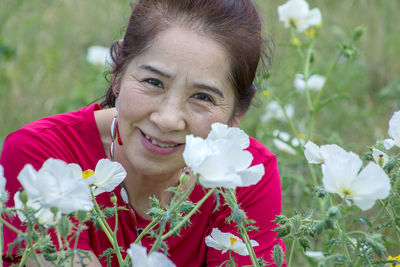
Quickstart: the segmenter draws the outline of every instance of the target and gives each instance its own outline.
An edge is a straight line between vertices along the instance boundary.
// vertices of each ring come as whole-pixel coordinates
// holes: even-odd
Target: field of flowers
[[[286,5],[286,1],[271,1],[257,0],[257,4],[264,19],[266,35],[273,38],[274,55],[270,71],[266,72],[261,69],[256,81],[259,90],[253,106],[244,119],[241,128],[264,143],[277,157],[283,185],[283,215],[276,220],[281,225],[277,230],[287,245],[286,261],[291,266],[389,266],[390,259],[400,254],[400,172],[399,168],[400,138],[400,113],[394,113],[400,110],[400,36],[400,25],[396,22],[400,1],[353,0],[343,1],[308,1],[310,10]],[[101,97],[107,85],[104,64],[90,64],[87,59],[88,48],[95,45],[107,46],[122,36],[124,24],[130,13],[129,1],[60,1],[43,0],[24,1],[2,0],[0,11],[0,145],[10,132],[35,119],[52,114],[74,110]]]

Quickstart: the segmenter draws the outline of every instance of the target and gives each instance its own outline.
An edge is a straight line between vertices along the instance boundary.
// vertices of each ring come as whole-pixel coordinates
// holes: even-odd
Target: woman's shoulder
[[[249,137],[250,141],[250,145],[249,146],[246,150],[250,152],[253,156],[253,161],[252,165],[256,165],[261,163],[265,163],[271,161],[271,160],[276,161],[276,156],[262,143],[258,140],[252,137]]]
[[[18,165],[18,172],[24,164],[28,163],[32,164],[37,170],[45,160],[51,157],[60,159],[69,162],[76,162],[78,158],[81,154],[86,154],[86,157],[91,157],[85,151],[93,152],[94,148],[97,153],[101,153],[102,146],[94,118],[94,110],[101,108],[95,104],[90,106],[82,108],[77,111],[49,116],[30,123],[10,134],[5,140],[2,149],[0,159],[0,163],[7,169],[11,166]]]

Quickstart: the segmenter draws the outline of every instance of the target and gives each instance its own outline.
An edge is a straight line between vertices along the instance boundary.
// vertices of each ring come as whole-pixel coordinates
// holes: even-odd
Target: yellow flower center
[[[345,197],[347,196],[351,196],[352,194],[350,190],[348,189],[344,189],[343,188],[342,193]]]
[[[90,177],[94,174],[94,171],[90,169],[86,170],[82,172],[83,178],[84,179],[86,179]]]
[[[395,260],[400,261],[400,254],[395,257],[388,256],[388,260]],[[400,267],[400,264],[395,264],[397,265],[391,264],[391,267]]]
[[[291,43],[297,46],[300,46],[301,44],[301,42],[299,38],[293,38],[291,42],[293,42]]]
[[[231,246],[235,244],[234,243],[238,241],[238,239],[234,237],[230,237]]]
[[[269,97],[270,93],[268,90],[263,90],[262,92],[263,96],[267,97],[268,95]]]
[[[305,31],[305,35],[309,38],[314,38],[316,34],[316,32],[315,28],[309,28]]]

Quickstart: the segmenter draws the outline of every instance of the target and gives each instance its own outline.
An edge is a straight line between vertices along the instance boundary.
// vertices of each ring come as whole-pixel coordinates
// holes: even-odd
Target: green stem
[[[182,221],[178,224],[171,230],[167,233],[162,236],[162,240],[163,240],[171,236],[187,222],[193,214],[197,212],[199,208],[208,198],[210,196],[216,191],[216,188],[212,188],[214,189],[209,190],[205,196],[198,202],[197,203],[193,209],[184,217]]]
[[[164,231],[166,226],[166,222],[162,223],[161,222],[161,226],[159,232],[159,233],[156,240],[151,249],[149,252],[149,254],[156,250],[158,250],[158,246],[159,247],[161,242],[163,239],[163,235],[162,235]]]
[[[20,236],[24,236],[26,234],[24,233],[18,229],[16,228],[12,225],[6,221],[1,217],[0,218],[0,223],[10,229],[16,233]]]
[[[254,250],[247,232],[242,223],[239,227],[240,233],[243,239],[250,256],[253,266],[259,267],[258,261]]]
[[[19,264],[18,266],[21,267],[25,266],[25,263],[30,255],[30,250],[32,249],[26,249],[25,247],[25,249]]]
[[[395,224],[394,223],[395,222],[395,217],[388,208],[389,207],[385,206],[385,210],[386,210],[392,222],[392,226],[394,224],[394,227],[396,231],[395,230],[397,238],[400,243],[400,237],[399,235],[400,231],[399,227]],[[380,201],[383,206],[383,202],[381,199]]]
[[[373,221],[369,227],[366,232],[368,233],[369,232],[373,229],[374,224],[376,223],[383,213],[385,209],[387,204],[389,203],[387,202],[384,203],[380,202],[382,203],[382,207],[379,212],[377,216],[375,217]]]
[[[182,197],[174,206],[175,208],[180,206],[190,195],[194,189],[194,188],[196,185],[199,179],[199,175],[197,175],[195,179],[188,189]]]
[[[327,81],[329,80],[332,73],[332,72],[336,66],[341,56],[341,52],[334,60],[331,65],[325,77],[325,81],[321,89],[318,93],[314,101],[313,105],[314,109],[316,108],[319,103],[321,97],[326,87]]]
[[[346,235],[344,230],[344,226],[340,226],[338,222],[337,224],[337,227],[339,231],[341,238],[342,248],[347,258],[348,262],[351,262],[351,257],[347,248],[346,241]]]
[[[295,237],[291,245],[290,254],[289,253],[289,258],[288,262],[287,267],[291,267],[293,257],[294,251],[294,249],[296,245],[297,241],[297,237]]]
[[[116,255],[120,266],[124,261],[122,257],[118,244],[116,237],[116,233],[114,233],[111,229],[111,228],[106,221],[102,212],[97,202],[92,190],[91,189],[91,194],[94,204],[94,212],[101,216],[97,218],[97,219],[102,229],[111,243],[116,252]]]
[[[303,51],[302,51],[300,46],[298,45],[296,45],[297,51],[298,52],[300,56],[302,61],[304,60],[304,56]],[[291,40],[295,40],[297,37],[295,36],[295,32],[293,27],[291,27],[290,30],[291,36]]]
[[[310,113],[313,113],[313,107],[311,99],[307,81],[309,77],[309,70],[312,52],[314,44],[314,39],[312,39],[307,51],[307,53],[304,67],[304,71],[305,89],[306,97],[309,110]]]
[[[153,219],[140,234],[136,239],[134,242],[135,243],[139,243],[139,242],[143,237],[149,230],[150,229],[161,220],[157,219]]]

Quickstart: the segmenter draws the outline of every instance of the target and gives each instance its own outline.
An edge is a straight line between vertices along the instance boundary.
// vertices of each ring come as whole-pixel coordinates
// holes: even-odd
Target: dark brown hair
[[[140,0],[134,7],[128,23],[126,33],[120,48],[117,41],[111,47],[111,57],[114,63],[112,72],[113,78],[104,100],[101,104],[102,107],[115,105],[115,96],[112,88],[119,87],[120,80],[131,59],[141,54],[150,46],[152,41],[158,33],[172,26],[180,26],[189,28],[205,34],[219,43],[227,50],[231,62],[229,78],[235,91],[235,114],[241,114],[247,110],[255,93],[255,87],[253,83],[258,65],[263,51],[267,51],[263,61],[267,66],[270,61],[270,52],[262,36],[260,16],[251,0]]]

